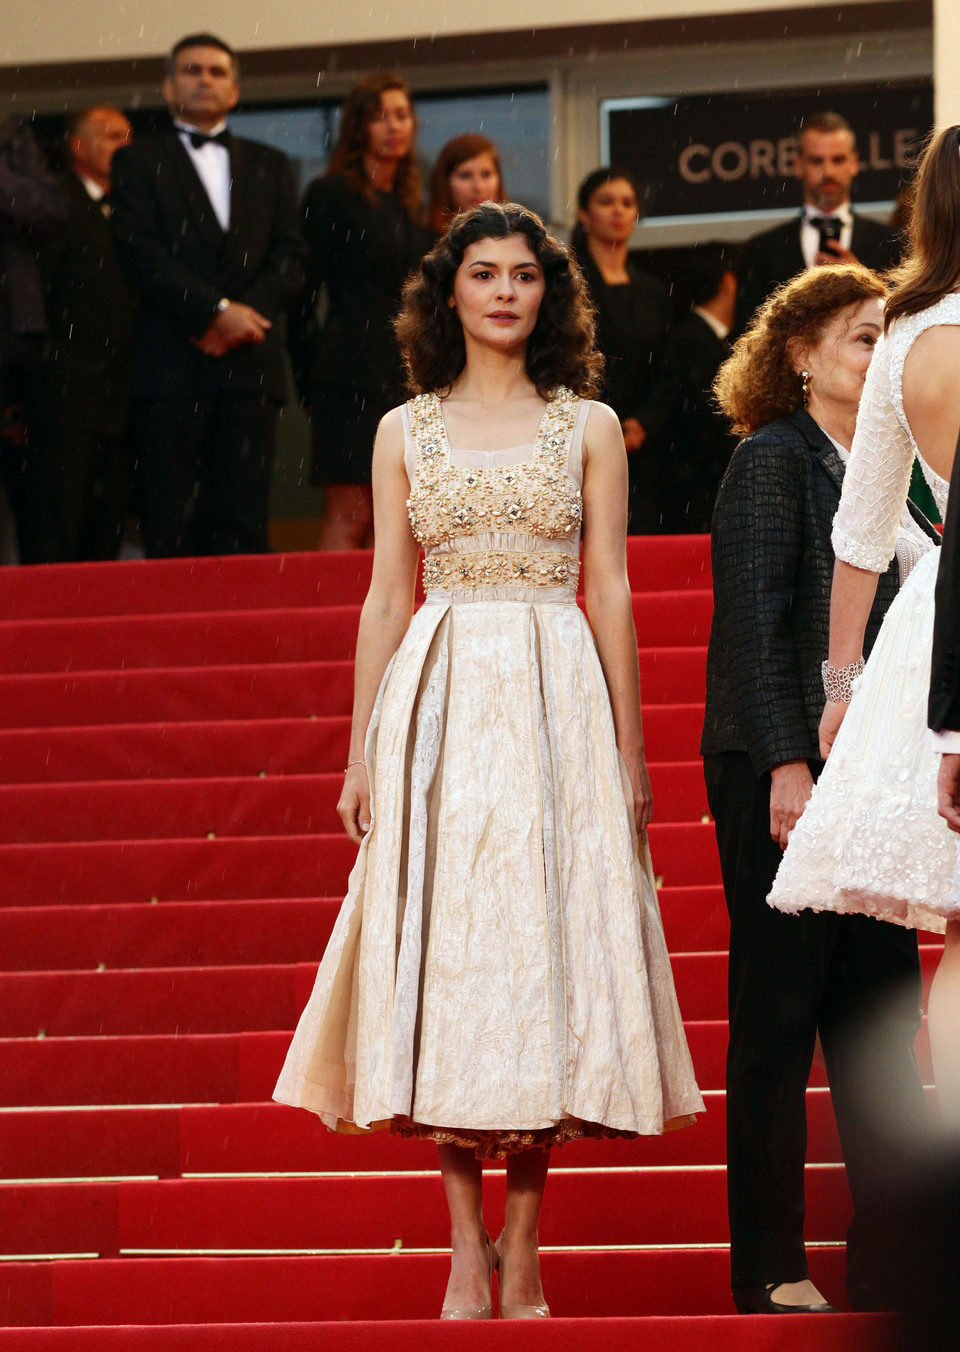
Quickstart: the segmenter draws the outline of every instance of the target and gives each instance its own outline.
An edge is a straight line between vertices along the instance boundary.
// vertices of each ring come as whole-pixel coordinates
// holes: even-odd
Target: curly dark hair
[[[713,388],[718,407],[730,420],[734,434],[744,436],[798,408],[802,400],[802,384],[788,349],[792,341],[814,346],[831,320],[843,309],[872,298],[885,299],[888,287],[878,274],[859,264],[813,266],[779,288],[759,308],[749,326],[717,373]]]
[[[381,106],[381,95],[391,91],[399,91],[405,98],[416,118],[412,92],[404,80],[388,72],[377,72],[359,80],[348,93],[342,106],[338,136],[325,173],[338,176],[372,205],[378,206],[377,195],[365,172],[363,159],[367,146],[369,124],[378,116]],[[412,221],[420,221],[422,216],[421,179],[415,148],[398,163],[393,193]]]
[[[485,203],[457,216],[449,228],[405,284],[402,309],[394,324],[412,393],[447,391],[465,367],[466,353],[462,327],[455,309],[450,306],[455,276],[469,245],[484,239],[500,239],[519,234],[524,237],[544,274],[545,290],[533,332],[527,344],[526,371],[542,398],[548,398],[561,385],[584,397],[594,397],[599,391],[603,359],[595,347],[594,310],[580,271],[566,246],[548,234],[538,215],[516,203]]]

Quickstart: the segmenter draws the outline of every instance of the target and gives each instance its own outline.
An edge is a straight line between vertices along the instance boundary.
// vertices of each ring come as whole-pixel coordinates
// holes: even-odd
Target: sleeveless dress
[[[785,913],[806,909],[865,914],[913,928],[943,933],[948,919],[960,918],[960,880],[957,839],[937,813],[937,758],[927,726],[935,588],[939,551],[933,546],[913,568],[886,616],[823,771],[791,836],[768,902]],[[902,380],[905,359],[918,335],[935,325],[960,325],[960,295],[952,293],[924,311],[896,322],[877,346],[867,375],[852,451],[833,532],[836,556],[859,568],[881,573],[891,560],[915,454],[944,520],[949,486],[920,457],[903,409]]]
[[[560,389],[544,410],[534,445],[501,452],[450,451],[439,397],[423,394],[403,407],[411,527],[424,549],[425,598],[384,674],[365,742],[373,815],[315,983],[273,1096],[317,1113],[332,1130],[384,1127],[471,1147],[482,1158],[589,1134],[657,1134],[703,1109],[682,1027],[646,848],[639,852],[628,779],[617,749],[610,703],[591,631],[575,600],[579,563],[581,446],[589,404]]]

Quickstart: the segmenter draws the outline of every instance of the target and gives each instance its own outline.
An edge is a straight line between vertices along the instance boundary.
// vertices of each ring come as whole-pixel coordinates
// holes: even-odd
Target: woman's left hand
[[[644,832],[652,819],[652,790],[644,754],[640,752],[638,757],[624,758],[633,794],[635,823],[638,834]]]

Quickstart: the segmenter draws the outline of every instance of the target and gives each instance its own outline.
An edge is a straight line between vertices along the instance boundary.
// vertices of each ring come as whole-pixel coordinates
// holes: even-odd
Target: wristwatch
[[[217,313],[223,313],[228,309],[231,303],[228,298],[225,297],[218,300],[216,308]]]

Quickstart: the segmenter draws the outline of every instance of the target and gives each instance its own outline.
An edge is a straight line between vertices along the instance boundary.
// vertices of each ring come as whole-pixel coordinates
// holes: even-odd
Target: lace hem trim
[[[409,1118],[397,1116],[391,1120],[390,1129],[393,1134],[420,1139],[430,1139],[439,1144],[447,1144],[472,1149],[476,1158],[486,1160],[501,1160],[513,1154],[534,1149],[549,1149],[567,1142],[586,1138],[597,1139],[635,1139],[640,1133],[628,1130],[619,1130],[573,1118],[565,1119],[549,1127],[540,1129],[492,1130],[477,1130],[466,1128],[442,1128],[416,1122]]]

